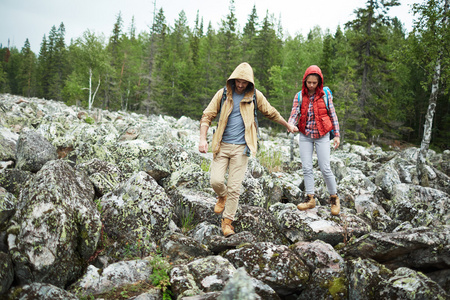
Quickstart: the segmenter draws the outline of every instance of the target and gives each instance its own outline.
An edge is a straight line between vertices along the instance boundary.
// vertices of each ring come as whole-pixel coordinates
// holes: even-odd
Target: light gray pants
[[[315,146],[317,155],[319,166],[325,181],[328,191],[330,195],[336,195],[337,191],[337,187],[335,177],[330,168],[330,146],[329,133],[322,137],[317,139],[310,138],[301,133],[299,135],[299,142],[300,156],[302,163],[302,167],[304,175],[305,189],[307,194],[315,195],[314,194],[313,156],[313,151]]]

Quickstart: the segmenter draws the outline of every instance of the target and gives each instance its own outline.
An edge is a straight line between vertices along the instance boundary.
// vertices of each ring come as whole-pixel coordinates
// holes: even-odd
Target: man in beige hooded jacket
[[[212,120],[220,113],[217,129],[213,136],[212,143],[213,161],[211,165],[211,177],[210,182],[212,187],[219,197],[214,209],[215,214],[222,214],[222,231],[225,237],[235,234],[232,224],[237,210],[241,186],[245,174],[250,153],[255,155],[257,150],[257,126],[254,114],[254,108],[253,95],[256,94],[257,109],[269,119],[286,127],[289,132],[298,132],[298,128],[286,122],[277,110],[271,106],[263,94],[254,88],[254,77],[252,67],[247,63],[242,63],[233,71],[226,84],[226,98],[221,109],[221,101],[224,89],[219,89],[203,113],[200,123],[200,135],[199,152],[204,153],[208,152],[207,132]],[[225,184],[225,175],[228,168],[228,177],[227,184]]]

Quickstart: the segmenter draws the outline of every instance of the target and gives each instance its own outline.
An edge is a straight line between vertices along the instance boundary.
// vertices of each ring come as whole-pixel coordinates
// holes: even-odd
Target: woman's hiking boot
[[[222,220],[221,226],[223,234],[226,237],[228,237],[234,234],[235,234],[234,229],[235,228],[231,225],[232,221],[232,220],[225,218]]]
[[[300,210],[305,210],[313,208],[316,206],[316,202],[314,198],[314,195],[308,194],[307,195],[305,198],[305,200],[306,202],[298,204],[297,207]]]
[[[227,197],[228,196],[220,197],[219,195],[217,203],[215,204],[214,211],[215,214],[221,214],[224,210]]]
[[[334,215],[339,215],[340,209],[340,201],[337,195],[332,195],[330,196],[331,210],[331,214]]]

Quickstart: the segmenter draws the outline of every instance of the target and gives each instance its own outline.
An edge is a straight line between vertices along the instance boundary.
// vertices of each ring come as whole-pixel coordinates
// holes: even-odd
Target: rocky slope
[[[5,95],[0,95],[0,259],[0,297],[12,299],[78,299],[105,298],[104,294],[122,287],[150,282],[135,295],[120,294],[123,299],[161,299],[170,293],[173,299],[449,299],[450,281],[450,150],[440,154],[430,151],[428,160],[431,177],[430,187],[419,187],[415,167],[418,149],[384,151],[378,147],[367,148],[346,144],[332,154],[331,164],[337,178],[342,208],[340,216],[331,216],[324,184],[316,165],[318,206],[304,213],[295,207],[303,197],[301,164],[296,143],[285,133],[273,134],[270,129],[262,128],[263,146],[262,157],[278,151],[283,172],[270,172],[255,158],[251,158],[242,191],[235,227],[236,235],[226,239],[220,235],[220,218],[213,213],[215,195],[209,185],[209,169],[211,154],[198,154],[198,120],[96,110],[89,112],[54,101]],[[169,271],[169,282],[154,284],[161,271]]]

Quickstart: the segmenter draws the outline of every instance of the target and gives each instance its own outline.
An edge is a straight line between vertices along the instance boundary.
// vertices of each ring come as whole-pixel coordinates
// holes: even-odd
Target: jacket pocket
[[[323,117],[322,118],[322,123],[324,130],[325,133],[331,131],[333,129],[333,125],[329,116],[325,116]]]

